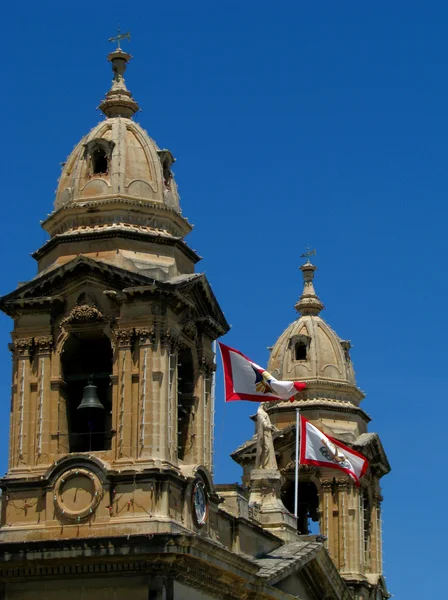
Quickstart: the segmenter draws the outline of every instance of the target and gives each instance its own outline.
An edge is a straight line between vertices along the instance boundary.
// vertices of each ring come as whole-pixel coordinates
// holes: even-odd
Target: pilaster
[[[34,341],[32,337],[15,339],[13,343],[14,357],[16,368],[15,381],[13,387],[13,407],[17,407],[14,411],[13,427],[11,428],[10,447],[10,469],[19,472],[26,467],[30,458],[29,453],[28,443],[30,432],[30,410],[31,392],[30,388],[31,370],[31,358]]]
[[[154,349],[156,340],[154,327],[141,327],[135,329],[135,335],[138,348],[137,352],[138,356],[138,371],[139,375],[138,388],[138,409],[135,411],[138,417],[136,441],[137,445],[137,456],[140,460],[152,458],[153,442],[153,432],[154,422],[153,418],[154,412],[154,399],[152,393],[151,385],[153,377],[153,367],[155,355]]]
[[[132,365],[131,346],[134,333],[134,329],[119,329],[115,331],[117,343],[117,415],[116,413],[117,451],[116,455],[118,461],[132,463]]]
[[[49,335],[40,337],[35,340],[35,356],[37,375],[37,404],[35,416],[34,458],[36,466],[49,466],[52,462],[51,434],[58,430],[53,429],[51,398],[51,388],[50,384],[51,376],[51,360],[53,345],[53,336]]]

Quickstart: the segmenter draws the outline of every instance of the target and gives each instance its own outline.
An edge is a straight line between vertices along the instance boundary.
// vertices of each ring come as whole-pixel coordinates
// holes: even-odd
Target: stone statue
[[[264,407],[263,403],[260,403],[257,413],[256,430],[257,439],[256,456],[255,469],[273,470],[277,470],[277,464],[272,437],[272,433],[278,431],[278,429],[272,425],[269,416]]]

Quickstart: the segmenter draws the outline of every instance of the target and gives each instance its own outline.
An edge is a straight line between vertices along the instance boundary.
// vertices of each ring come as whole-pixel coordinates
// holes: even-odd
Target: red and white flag
[[[307,384],[300,382],[280,381],[275,379],[273,376],[240,352],[219,342],[223,363],[225,387],[225,402],[229,401],[246,400],[258,402],[293,399],[295,394],[305,389]]]
[[[368,466],[368,461],[363,455],[344,445],[338,440],[326,435],[318,429],[302,416],[301,416],[300,464],[306,464],[342,470],[350,475],[358,486],[361,477],[366,473]]]

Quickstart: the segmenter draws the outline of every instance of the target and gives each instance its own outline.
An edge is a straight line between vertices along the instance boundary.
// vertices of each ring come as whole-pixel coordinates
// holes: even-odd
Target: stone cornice
[[[90,210],[95,209],[97,210],[103,207],[118,208],[122,206],[130,207],[134,207],[140,212],[150,210],[152,215],[154,210],[157,213],[169,215],[177,224],[187,232],[191,231],[193,227],[186,218],[181,215],[178,211],[160,202],[152,201],[145,201],[140,198],[130,196],[118,195],[114,195],[109,197],[104,197],[100,200],[91,200],[77,199],[59,208],[48,216],[41,224],[44,230],[49,232],[60,224],[66,217],[79,214],[84,215]]]
[[[158,244],[172,246],[176,247],[180,250],[195,264],[201,260],[201,257],[188,246],[181,238],[173,237],[167,237],[155,234],[116,229],[111,230],[82,233],[82,229],[76,237],[71,234],[66,235],[64,234],[57,235],[49,240],[39,249],[32,253],[32,257],[38,261],[57,245],[67,243],[73,244],[81,241],[83,242],[87,241],[118,238],[129,239],[147,242],[153,242]]]
[[[12,317],[25,313],[30,313],[47,312],[54,305],[62,305],[65,301],[62,296],[41,296],[41,297],[17,299],[2,303],[0,305],[1,310],[6,314]]]
[[[318,398],[314,400],[306,400],[290,403],[277,403],[273,411],[270,406],[268,409],[268,413],[277,412],[286,412],[297,407],[302,411],[322,410],[326,412],[338,412],[360,415],[366,423],[371,422],[371,417],[361,408],[351,404],[324,398]]]
[[[82,256],[82,255],[46,273],[41,274],[21,286],[9,294],[0,298],[0,308],[3,309],[12,303],[16,306],[23,302],[32,301],[43,296],[32,296],[33,293],[41,293],[42,289],[47,287],[54,291],[62,290],[66,285],[67,281],[71,281],[79,276],[79,270],[85,277],[85,271],[90,270],[92,274],[98,274],[109,283],[115,280],[120,291],[125,285],[135,285],[148,283],[149,278],[106,263]]]

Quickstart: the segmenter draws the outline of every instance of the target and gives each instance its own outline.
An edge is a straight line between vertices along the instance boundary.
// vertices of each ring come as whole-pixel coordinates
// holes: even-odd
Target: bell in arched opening
[[[76,410],[87,409],[105,409],[98,397],[97,390],[97,386],[93,385],[90,379],[88,383],[84,388],[82,400]]]

